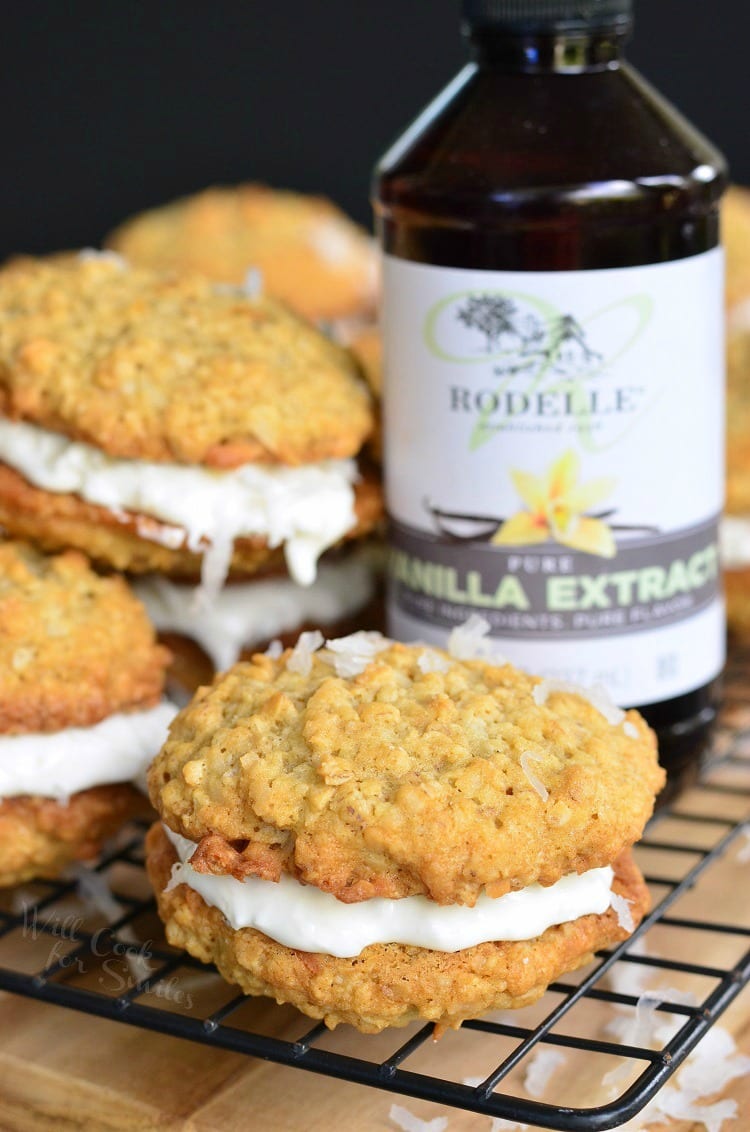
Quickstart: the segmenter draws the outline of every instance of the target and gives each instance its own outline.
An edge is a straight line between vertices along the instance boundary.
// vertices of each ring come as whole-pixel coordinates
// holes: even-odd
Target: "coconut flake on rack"
[[[521,768],[533,788],[545,803],[549,797],[549,792],[547,788],[541,780],[529,766],[530,761],[539,762],[543,761],[542,757],[537,753],[530,751],[524,751],[520,757],[520,762]]]
[[[613,726],[617,726],[625,720],[625,712],[614,703],[605,688],[599,684],[589,688],[575,683],[556,679],[544,679],[534,687],[532,694],[535,703],[541,706],[545,704],[550,694],[561,693],[574,694],[586,700]]]
[[[403,1132],[445,1132],[448,1126],[448,1118],[440,1117],[427,1121],[418,1117],[402,1106],[393,1104],[389,1112],[389,1119]]]
[[[622,1126],[621,1132],[647,1132],[656,1126],[661,1127],[670,1119],[696,1121],[709,1132],[722,1132],[725,1121],[735,1119],[737,1115],[737,1102],[730,1098],[707,1104],[698,1103],[705,1097],[718,1094],[732,1081],[750,1073],[750,1058],[739,1053],[732,1035],[715,1024],[705,1034],[682,1068],[667,1086],[661,1089],[637,1117]],[[668,1016],[669,1020],[660,1022],[650,1041],[641,1044],[653,1046],[655,1039],[662,1045],[666,1044],[684,1023],[683,1017]],[[627,1031],[622,1029],[616,1034],[624,1044],[630,1044],[631,1023],[627,1023]],[[674,995],[674,991],[662,991],[661,994]],[[613,1031],[612,1024],[607,1029]]]
[[[612,891],[611,896],[611,906],[616,913],[619,925],[625,932],[633,932],[635,928],[635,924],[630,907],[630,901],[626,898]]]
[[[524,1086],[529,1095],[533,1098],[538,1099],[542,1097],[550,1080],[555,1073],[566,1061],[566,1057],[562,1052],[554,1050],[539,1049],[528,1065],[524,1080]]]
[[[445,656],[433,649],[425,648],[420,654],[417,660],[417,666],[423,674],[428,674],[434,672],[447,672],[451,666],[450,662]]]
[[[477,614],[472,614],[466,621],[452,630],[448,640],[448,650],[452,656],[459,660],[467,660],[485,658],[491,659],[497,664],[503,664],[507,661],[495,648],[491,640],[487,639],[490,633],[491,625],[486,619]]]
[[[344,637],[326,641],[326,653],[321,658],[327,663],[332,663],[337,675],[344,678],[355,676],[363,672],[378,653],[390,647],[391,641],[378,632],[361,630]]]
[[[298,639],[286,664],[287,670],[305,676],[309,675],[312,667],[313,654],[319,650],[324,642],[324,637],[319,630],[303,632]]]

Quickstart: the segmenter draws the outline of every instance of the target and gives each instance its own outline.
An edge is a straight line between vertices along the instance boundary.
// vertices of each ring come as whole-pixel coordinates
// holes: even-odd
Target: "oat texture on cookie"
[[[106,243],[135,263],[159,269],[198,272],[213,280],[241,284],[249,269],[256,269],[267,293],[278,298],[306,318],[331,320],[371,312],[376,302],[377,264],[375,248],[369,236],[326,199],[273,189],[255,183],[230,187],[215,187],[132,217],[110,235]]]
[[[373,428],[370,396],[353,358],[274,300],[215,285],[198,275],[166,275],[106,258],[69,255],[45,259],[18,259],[0,269],[0,413],[90,444],[114,458],[199,465],[227,469],[250,463],[297,465],[355,456]]]
[[[52,732],[65,727],[88,727],[117,712],[147,708],[159,702],[169,653],[155,641],[155,632],[143,608],[121,577],[100,577],[93,572],[84,556],[72,550],[49,558],[20,542],[0,542],[0,734]]]
[[[536,883],[549,886],[565,875],[609,864],[638,839],[663,781],[653,734],[635,711],[615,724],[585,697],[573,691],[550,689],[540,696],[540,681],[512,667],[483,660],[460,660],[438,650],[361,638],[349,650],[297,648],[277,658],[259,655],[222,675],[179,714],[149,776],[151,799],[169,828],[200,844],[191,864],[202,871],[277,878],[284,871],[347,902],[422,894],[439,903],[473,905],[482,889],[495,896]],[[353,648],[360,662],[346,668]]]

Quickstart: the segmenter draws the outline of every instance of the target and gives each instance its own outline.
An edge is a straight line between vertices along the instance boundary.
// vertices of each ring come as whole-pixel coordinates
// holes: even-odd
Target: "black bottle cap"
[[[632,22],[634,0],[462,0],[462,22],[466,31],[471,32],[484,29],[514,34],[571,32],[601,29],[627,30]]]

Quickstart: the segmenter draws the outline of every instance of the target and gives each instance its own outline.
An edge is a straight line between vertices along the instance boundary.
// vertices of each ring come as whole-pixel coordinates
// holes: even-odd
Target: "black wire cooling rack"
[[[332,1034],[290,1008],[239,995],[213,971],[165,944],[143,871],[142,830],[131,827],[128,836],[93,868],[63,881],[36,883],[3,895],[0,905],[0,987],[18,994],[216,1047],[479,1113],[551,1129],[593,1132],[619,1126],[640,1111],[676,1070],[750,978],[750,761],[750,653],[736,660],[727,678],[726,702],[714,760],[700,784],[684,793],[652,822],[637,853],[654,897],[654,910],[625,945],[598,956],[592,967],[553,985],[535,1007],[471,1021],[435,1042],[430,1024],[364,1038],[343,1026]],[[638,1025],[638,1002],[646,980],[669,980],[669,988],[656,990],[658,1017],[670,1021],[668,1036],[651,1049]],[[529,1094],[528,1068],[540,1050],[564,1052],[567,1070],[554,1073],[542,1100]],[[580,1088],[587,1079],[596,1100],[582,1107]],[[727,890],[739,894],[729,922],[725,912]],[[619,1039],[612,1034],[612,1019],[619,1019]]]

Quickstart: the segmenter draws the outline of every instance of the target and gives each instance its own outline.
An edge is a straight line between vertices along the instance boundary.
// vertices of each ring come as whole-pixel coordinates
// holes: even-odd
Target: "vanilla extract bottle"
[[[577,684],[605,686],[618,705],[638,707],[659,734],[661,757],[674,785],[695,767],[706,746],[716,712],[717,680],[724,663],[725,631],[718,565],[717,524],[723,501],[723,270],[718,210],[727,174],[722,156],[622,59],[632,22],[632,0],[464,0],[461,15],[474,59],[404,133],[382,160],[375,174],[374,205],[384,256],[385,471],[390,528],[389,631],[395,637],[444,643],[450,630],[475,612],[487,619],[499,651],[530,671]]]

